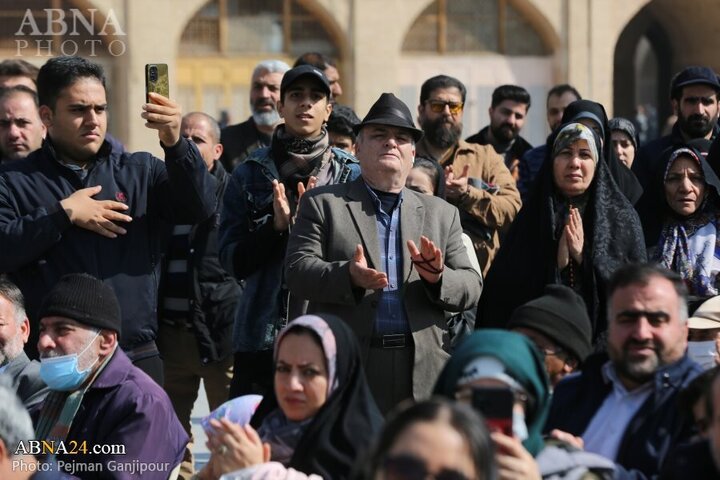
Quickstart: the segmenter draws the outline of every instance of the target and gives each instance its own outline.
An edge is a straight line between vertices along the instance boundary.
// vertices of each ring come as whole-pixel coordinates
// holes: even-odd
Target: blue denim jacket
[[[237,278],[246,280],[246,287],[238,306],[233,333],[234,352],[249,352],[271,349],[276,334],[286,322],[287,306],[287,291],[284,287],[283,268],[288,232],[278,232],[273,229],[273,200],[272,181],[280,177],[271,156],[270,147],[255,150],[244,162],[235,168],[225,194],[220,227],[220,259],[223,267]],[[331,183],[344,183],[359,178],[360,169],[356,159],[343,150],[332,148],[335,175]]]

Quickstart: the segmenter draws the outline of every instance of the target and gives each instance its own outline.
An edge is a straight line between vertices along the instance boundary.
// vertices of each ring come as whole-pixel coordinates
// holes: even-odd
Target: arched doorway
[[[305,0],[211,0],[200,9],[185,27],[180,42],[180,57],[178,61],[178,96],[180,103],[194,110],[201,110],[217,117],[224,111],[229,113],[231,123],[242,121],[249,115],[249,89],[252,70],[259,61],[272,58],[282,60],[290,64],[302,53],[313,51],[325,54],[337,60],[342,74],[343,45],[338,30],[318,6]]]
[[[720,66],[713,40],[720,15],[720,4],[713,0],[694,0],[691,15],[684,3],[671,0],[653,0],[640,10],[622,31],[615,48],[613,81],[614,85],[614,115],[633,118],[639,105],[643,106],[649,121],[648,141],[660,134],[668,117],[673,113],[669,98],[669,86],[673,75],[685,66],[694,65],[705,65],[714,68],[716,72]]]
[[[553,55],[560,42],[555,32],[541,13],[525,0],[489,0],[481,2],[474,0],[433,0],[415,20],[405,37],[399,71],[400,96],[409,105],[417,105],[421,83],[426,79],[441,73],[456,77],[466,85],[468,93],[464,118],[464,136],[470,135],[488,123],[487,111],[494,88],[501,84],[510,83],[521,85],[529,91],[536,107],[530,109],[523,136],[536,143],[544,141],[547,127],[543,105],[548,86],[554,82]]]

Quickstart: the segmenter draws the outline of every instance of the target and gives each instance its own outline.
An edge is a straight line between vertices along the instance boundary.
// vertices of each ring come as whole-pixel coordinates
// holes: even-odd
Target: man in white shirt
[[[691,424],[676,406],[676,396],[702,369],[686,356],[687,340],[687,290],[681,278],[673,272],[651,265],[627,265],[617,270],[609,282],[607,354],[597,354],[588,358],[581,374],[569,376],[557,386],[546,428],[552,435],[614,460],[620,467],[630,470],[639,477],[658,475],[668,452],[680,442],[690,437]]]

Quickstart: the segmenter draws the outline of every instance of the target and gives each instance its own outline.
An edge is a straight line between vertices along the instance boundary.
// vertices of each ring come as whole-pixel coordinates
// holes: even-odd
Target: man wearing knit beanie
[[[545,366],[552,385],[554,386],[566,375],[574,371],[592,351],[591,341],[592,329],[586,306],[582,298],[571,289],[562,285],[547,285],[543,296],[537,298],[517,308],[509,320],[507,328],[527,336],[536,344],[545,357]]]
[[[97,478],[111,478],[122,464],[142,470],[142,478],[166,479],[181,461],[188,438],[177,418],[167,395],[148,375],[133,365],[117,343],[121,330],[121,310],[113,289],[100,280],[87,274],[76,273],[63,276],[45,297],[40,308],[40,334],[38,345],[41,360],[40,375],[50,390],[35,420],[37,440],[64,441],[66,445],[87,445],[87,451],[79,451],[72,455],[56,452],[58,463],[78,470],[85,463],[102,464],[102,471]],[[100,448],[103,452],[112,450],[113,454],[97,454],[93,448],[99,445],[112,447]]]

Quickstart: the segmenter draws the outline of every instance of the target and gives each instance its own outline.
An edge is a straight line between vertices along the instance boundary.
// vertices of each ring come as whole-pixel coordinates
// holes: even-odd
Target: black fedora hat
[[[423,131],[415,127],[410,111],[404,102],[399,99],[392,93],[383,93],[377,101],[373,105],[361,123],[352,128],[357,135],[361,129],[368,124],[385,125],[402,128],[410,131],[415,142],[419,141],[423,136]]]

